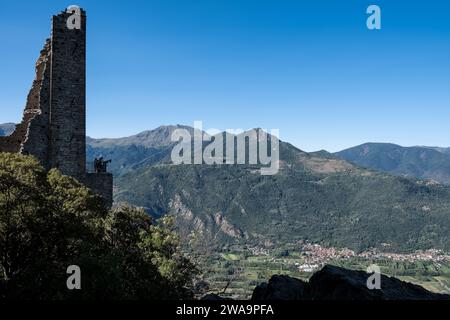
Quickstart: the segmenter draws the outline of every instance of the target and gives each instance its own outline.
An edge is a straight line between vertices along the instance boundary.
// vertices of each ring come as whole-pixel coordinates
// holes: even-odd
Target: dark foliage
[[[0,153],[0,299],[178,299],[191,297],[190,284],[196,268],[179,252],[179,239],[172,231],[172,222],[170,216],[156,224],[143,210],[123,206],[109,212],[104,208],[102,200],[74,179],[60,174],[57,170],[45,171],[34,158],[15,154]],[[66,270],[69,265],[77,265],[81,268],[82,290],[68,290],[66,285],[67,275]]]

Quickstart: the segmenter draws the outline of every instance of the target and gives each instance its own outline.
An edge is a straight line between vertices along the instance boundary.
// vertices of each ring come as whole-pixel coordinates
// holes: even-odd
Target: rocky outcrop
[[[450,296],[442,294],[432,293],[417,285],[411,284],[392,277],[381,275],[381,289],[368,289],[366,283],[370,274],[363,271],[350,270],[330,265],[326,265],[323,269],[317,272],[310,278],[309,282],[305,282],[288,276],[273,276],[269,281],[256,287],[252,296],[252,300],[450,300]]]
[[[301,280],[284,275],[274,275],[269,281],[268,283],[263,283],[259,285],[255,288],[252,296],[252,300],[301,300],[309,295],[309,288],[307,283]]]
[[[204,296],[199,300],[210,301],[231,301],[232,299],[222,297],[216,294],[208,294]]]

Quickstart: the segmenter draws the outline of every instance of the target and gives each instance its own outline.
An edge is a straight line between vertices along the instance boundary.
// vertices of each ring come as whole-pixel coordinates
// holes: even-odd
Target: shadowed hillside
[[[328,245],[349,247],[360,250],[386,243],[399,250],[410,250],[433,247],[449,249],[450,243],[447,236],[450,224],[450,189],[418,180],[397,177],[361,168],[323,152],[311,154],[302,151],[285,142],[280,142],[280,173],[274,176],[260,176],[258,166],[246,165],[181,165],[175,166],[170,163],[170,153],[172,146],[167,138],[174,127],[161,127],[156,130],[125,139],[90,141],[91,154],[102,153],[116,162],[113,170],[117,173],[115,202],[126,202],[143,207],[156,217],[170,212],[178,217],[177,223],[183,236],[187,237],[193,232],[220,243],[245,241],[246,243],[287,242],[303,239]]]

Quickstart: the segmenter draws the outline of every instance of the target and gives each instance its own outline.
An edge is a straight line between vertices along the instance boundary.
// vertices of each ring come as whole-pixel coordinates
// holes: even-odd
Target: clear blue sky
[[[116,137],[130,135],[165,124],[193,124],[193,120],[203,120],[205,128],[280,128],[280,138],[308,151],[323,149],[335,151],[369,141],[390,142],[406,145],[436,145],[450,147],[450,3],[446,1],[317,0],[313,1],[257,0],[192,0],[100,1],[79,0],[75,3],[51,0],[30,1],[0,0],[0,122],[18,122],[21,117],[27,94],[34,76],[34,64],[45,39],[49,36],[51,16],[71,4],[78,4],[88,11],[88,121],[88,135],[95,137]],[[366,8],[371,4],[378,4],[382,10],[382,31],[369,31],[366,27]]]

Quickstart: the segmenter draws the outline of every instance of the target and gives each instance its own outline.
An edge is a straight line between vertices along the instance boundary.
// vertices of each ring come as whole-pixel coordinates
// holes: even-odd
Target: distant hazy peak
[[[8,136],[13,133],[14,130],[16,125],[13,123],[7,123],[3,124],[0,124],[0,136]]]

